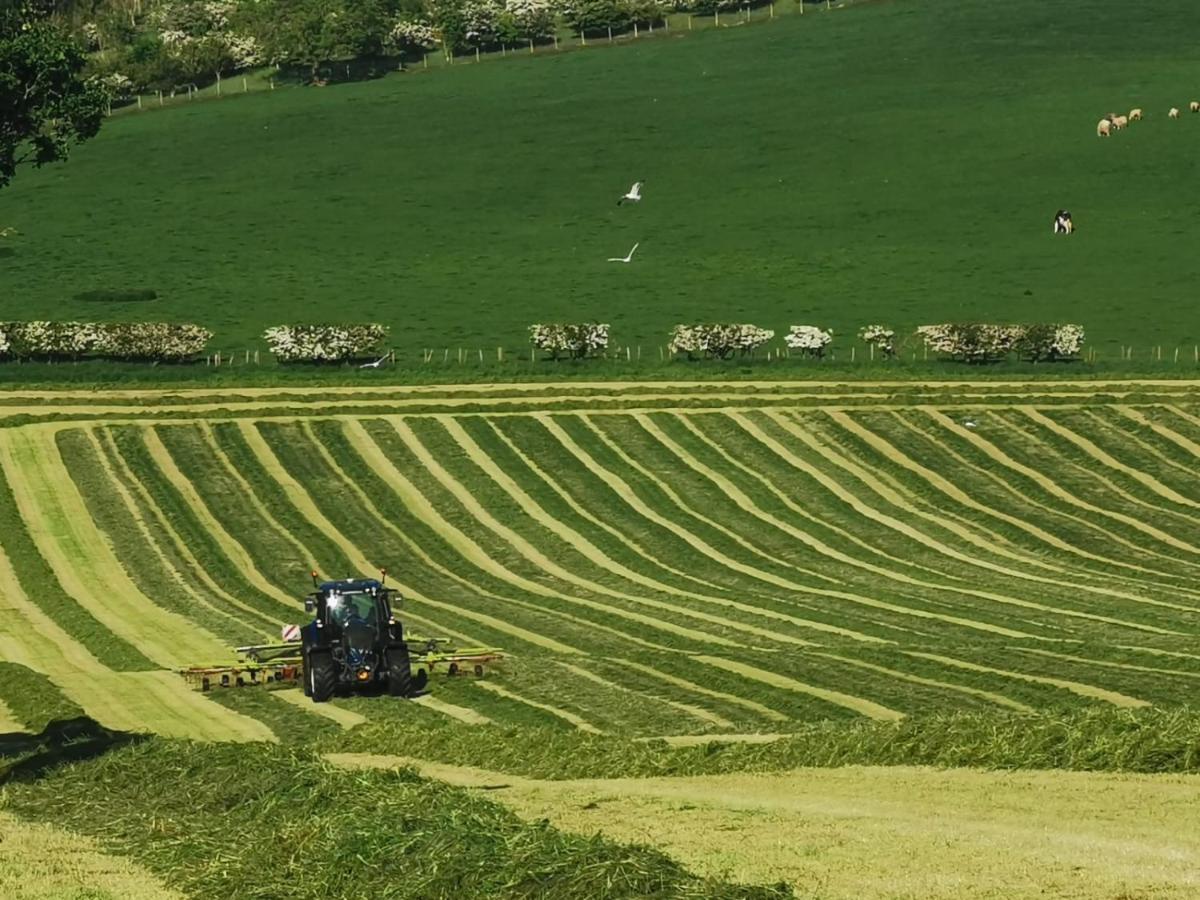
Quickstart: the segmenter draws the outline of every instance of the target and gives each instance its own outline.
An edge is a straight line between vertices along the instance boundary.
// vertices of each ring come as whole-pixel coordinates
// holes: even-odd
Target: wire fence
[[[438,49],[428,51],[415,58],[405,55],[333,62],[322,67],[316,84],[357,81],[378,76],[388,71],[418,72],[458,65],[469,65],[513,57],[549,55],[648,40],[683,37],[693,33],[767,23],[786,16],[819,14],[865,4],[874,0],[808,0],[780,0],[705,14],[684,12],[671,14],[658,21],[644,24],[634,23],[630,29],[592,28],[579,32],[563,30],[549,38],[485,49],[477,47],[465,52],[448,52]],[[187,104],[200,100],[214,100],[298,86],[303,82],[276,67],[218,79],[209,85],[183,84],[171,90],[133,94],[110,107],[109,115],[137,113]]]

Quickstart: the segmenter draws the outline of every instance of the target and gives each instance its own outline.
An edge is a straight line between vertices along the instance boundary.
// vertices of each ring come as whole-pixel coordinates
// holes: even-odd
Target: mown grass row
[[[933,713],[890,722],[867,721],[809,723],[776,740],[765,743],[712,742],[684,748],[558,728],[523,732],[520,740],[504,729],[449,724],[431,732],[411,733],[393,725],[373,723],[334,737],[327,746],[342,752],[389,753],[545,779],[642,777],[780,771],[801,767],[833,767],[851,765],[897,765],[1165,773],[1200,773],[1200,713],[1190,708],[1123,710],[1105,706],[1051,715],[1009,715],[986,712]]]
[[[482,796],[400,771],[353,772],[334,768],[303,749],[264,746],[248,758],[244,748],[152,739],[118,749],[93,760],[56,768],[35,779],[9,784],[4,797],[5,810],[95,837],[109,850],[134,857],[172,886],[196,896],[327,898],[482,896],[511,897],[660,897],[764,898],[791,895],[787,888],[756,888],[697,878],[657,850],[559,833],[544,823],[528,824]]]
[[[84,715],[83,709],[63,694],[48,676],[12,662],[0,661],[0,698],[8,708],[16,720],[22,723],[29,732],[36,735],[46,729],[51,723],[79,718]],[[4,749],[0,743],[0,753]]]

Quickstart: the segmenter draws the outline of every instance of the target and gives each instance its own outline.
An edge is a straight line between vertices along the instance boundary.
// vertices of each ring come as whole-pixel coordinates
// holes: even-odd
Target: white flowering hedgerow
[[[608,348],[610,325],[606,323],[590,323],[568,324],[557,324],[536,324],[529,326],[530,340],[534,348],[551,353],[551,359],[557,359],[564,354],[572,358],[585,358]]]
[[[331,362],[353,360],[377,354],[381,343],[388,335],[389,329],[385,326],[374,324],[358,324],[354,325],[279,325],[266,329],[264,336],[271,351],[280,362]]]
[[[713,323],[690,325],[679,324],[675,326],[669,336],[669,350],[672,354],[685,353],[692,359],[698,352],[709,357],[728,358],[735,353],[747,354],[774,338],[774,331],[764,329],[752,324]]]
[[[130,360],[178,361],[189,359],[199,353],[211,337],[211,332],[195,324],[142,322],[132,323],[103,323],[31,321],[0,323],[0,355],[21,358],[79,358],[87,355]]]
[[[823,358],[827,346],[832,342],[832,332],[812,325],[792,325],[784,339],[787,346],[791,349],[800,351],[805,355],[818,358]]]
[[[1015,351],[1033,361],[1070,359],[1080,351],[1084,338],[1083,326],[1068,324],[1006,325],[981,323],[947,324],[919,326],[917,333],[929,349],[948,354],[957,360],[979,363],[1002,359]]]
[[[388,42],[393,49],[400,49],[407,47],[426,49],[433,49],[437,47],[439,42],[437,30],[429,22],[418,19],[411,20],[399,20],[393,26],[388,38]]]
[[[880,352],[887,358],[894,357],[896,353],[895,336],[895,331],[883,325],[868,325],[860,329],[859,334],[860,339]]]

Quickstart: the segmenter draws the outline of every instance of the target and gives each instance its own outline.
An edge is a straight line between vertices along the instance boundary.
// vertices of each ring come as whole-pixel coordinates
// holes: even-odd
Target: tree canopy
[[[35,0],[4,0],[0,5],[0,188],[9,183],[22,163],[37,166],[65,159],[72,144],[88,139],[98,132],[106,105],[106,96],[102,87],[81,77],[86,62],[83,50],[49,19],[50,4]]]

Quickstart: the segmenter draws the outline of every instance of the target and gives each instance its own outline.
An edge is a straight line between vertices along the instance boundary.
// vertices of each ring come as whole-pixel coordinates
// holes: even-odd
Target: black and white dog
[[[1053,234],[1064,234],[1068,235],[1072,233],[1074,228],[1070,211],[1060,209],[1056,214],[1053,223]]]

